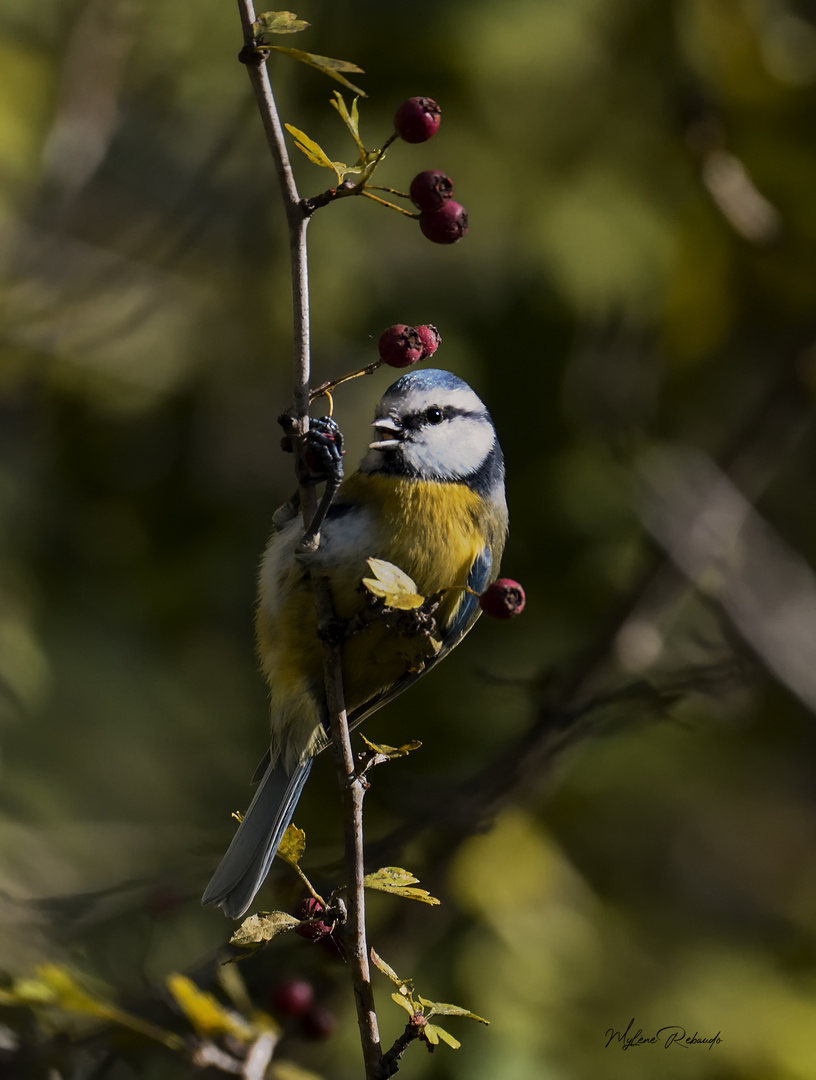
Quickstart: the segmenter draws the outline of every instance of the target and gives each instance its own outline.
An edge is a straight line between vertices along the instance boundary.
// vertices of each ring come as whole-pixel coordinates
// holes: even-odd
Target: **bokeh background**
[[[421,147],[395,143],[379,176],[402,190],[421,169],[445,168],[472,217],[470,235],[451,249],[428,244],[414,223],[360,198],[321,210],[310,227],[314,374],[322,380],[374,359],[377,336],[391,322],[435,322],[444,337],[437,361],[471,382],[490,407],[506,450],[512,529],[503,569],[527,587],[528,610],[509,625],[484,620],[444,666],[367,724],[368,737],[395,744],[421,738],[424,749],[375,773],[365,812],[373,859],[409,867],[443,903],[435,908],[375,895],[370,903],[371,944],[426,997],[459,1003],[490,1019],[490,1028],[450,1019],[461,1050],[409,1048],[402,1074],[426,1078],[804,1080],[816,1070],[816,736],[811,689],[816,618],[785,619],[811,585],[816,543],[813,395],[816,384],[816,21],[806,0],[451,0],[300,2],[312,30],[280,42],[359,63],[363,141],[380,146],[403,97],[427,93],[444,107],[439,136]],[[184,970],[208,987],[230,926],[198,898],[230,834],[267,734],[265,691],[253,656],[252,615],[256,568],[274,509],[292,492],[291,459],[280,453],[276,418],[289,401],[291,347],[287,250],[282,210],[248,79],[235,59],[241,42],[237,8],[227,0],[162,5],[138,0],[4,0],[0,29],[0,968],[8,979],[30,975],[42,961],[63,964],[111,997],[186,1034],[191,1031],[163,1000],[165,975]],[[670,491],[644,497],[644,463],[655,446],[717,462],[771,530],[768,557],[729,563],[732,582],[771,597],[747,614],[703,567],[689,582],[664,549],[679,528]],[[197,1073],[182,1054],[63,1018],[69,1042],[19,1008],[0,1010],[4,1068],[24,1076],[176,1078]],[[286,936],[240,968],[255,1002],[265,1008],[279,978],[307,977],[339,1023],[329,1040],[309,1041],[290,1025],[278,1055],[330,1079],[362,1074],[347,969],[319,946]],[[353,153],[322,74],[280,57],[269,62],[283,117],[347,161]],[[305,867],[322,888],[338,881],[339,831],[333,763],[319,763],[295,819],[308,833]],[[383,370],[338,392],[335,410],[355,459],[365,446],[372,408],[392,374]],[[670,1024],[721,1042],[710,1048],[606,1045],[630,1020],[648,1036]],[[770,608],[781,621],[780,653],[802,655],[802,684],[771,675],[762,633]],[[281,863],[261,900],[292,911],[303,889]],[[384,1041],[391,1042],[406,1019],[376,974]],[[314,195],[332,179],[292,151],[301,192]],[[800,591],[784,572],[798,557]]]

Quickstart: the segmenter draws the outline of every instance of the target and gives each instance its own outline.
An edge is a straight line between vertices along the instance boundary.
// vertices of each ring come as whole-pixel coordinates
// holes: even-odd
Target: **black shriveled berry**
[[[421,231],[431,241],[440,244],[452,244],[460,240],[468,232],[468,214],[464,207],[450,198],[437,209],[429,212],[422,212],[419,219]]]
[[[394,126],[397,133],[404,141],[414,144],[426,141],[434,135],[439,128],[441,117],[441,108],[434,100],[427,97],[412,97],[403,102],[398,108],[394,117]]]
[[[412,181],[409,190],[410,199],[419,210],[425,212],[430,212],[439,208],[451,197],[453,190],[453,182],[442,170],[426,170],[415,176]]]

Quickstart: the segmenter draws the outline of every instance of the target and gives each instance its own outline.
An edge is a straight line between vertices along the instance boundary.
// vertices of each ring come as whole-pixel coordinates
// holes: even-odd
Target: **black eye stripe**
[[[403,418],[404,428],[417,429],[427,424],[435,425],[455,417],[474,417],[478,415],[467,410],[448,405],[444,406],[432,405],[421,411],[410,413]]]

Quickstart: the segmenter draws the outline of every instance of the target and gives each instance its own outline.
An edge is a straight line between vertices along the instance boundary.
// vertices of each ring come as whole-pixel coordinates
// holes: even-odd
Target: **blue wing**
[[[409,673],[401,677],[393,685],[349,713],[349,727],[355,727],[375,711],[408,688],[443,659],[461,640],[472,626],[479,614],[479,606],[478,597],[465,592],[454,617],[443,633],[441,650],[426,663],[422,671]],[[472,565],[467,580],[468,587],[479,593],[484,591],[491,579],[493,560],[490,548],[486,546],[477,556]]]

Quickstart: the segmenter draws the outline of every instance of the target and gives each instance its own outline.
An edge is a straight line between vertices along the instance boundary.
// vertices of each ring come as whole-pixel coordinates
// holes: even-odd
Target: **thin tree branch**
[[[348,950],[367,1080],[374,1080],[378,1073],[381,1050],[371,982],[365,926],[362,814],[363,786],[355,771],[344,700],[340,642],[323,634],[325,694],[342,796],[346,870],[348,885]],[[289,231],[293,302],[293,342],[294,406],[290,434],[301,436],[292,447],[298,455],[309,424],[310,349],[307,232],[310,215],[298,193],[263,55],[255,47],[253,27],[256,17],[252,0],[238,0],[245,44],[239,59],[246,64],[280,183]],[[319,626],[325,628],[334,622],[333,602],[326,581],[312,577]],[[300,492],[304,523],[307,533],[316,511],[315,487],[301,483]]]

